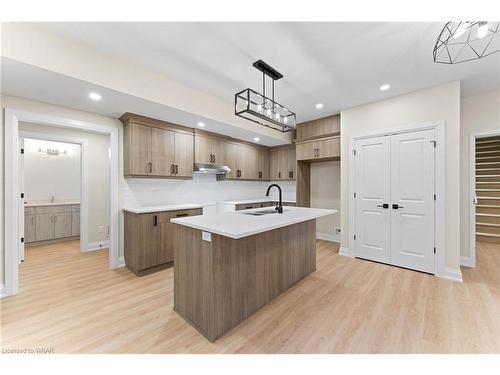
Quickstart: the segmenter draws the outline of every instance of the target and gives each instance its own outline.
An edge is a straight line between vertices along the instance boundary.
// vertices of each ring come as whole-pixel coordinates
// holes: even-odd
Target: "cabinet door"
[[[298,143],[296,146],[296,160],[310,160],[315,158],[315,156],[316,142],[308,142],[304,143]]]
[[[174,173],[174,167],[175,162],[174,157],[174,132],[156,128],[151,128],[151,151],[152,155],[151,159],[152,165],[151,169],[154,176],[172,176]]]
[[[278,180],[279,178],[279,157],[278,153],[279,151],[275,150],[277,151],[271,151],[270,154],[270,179],[273,180]]]
[[[37,214],[36,217],[36,241],[40,241],[52,239],[54,238],[54,217],[53,219],[54,214],[50,213],[44,213],[42,214]]]
[[[130,173],[133,175],[151,175],[152,171],[152,129],[151,127],[134,124],[130,124],[130,135]]]
[[[224,151],[224,155],[223,164],[228,166],[232,171],[226,176],[229,178],[238,178],[238,173],[236,172],[240,169],[239,158],[239,147],[237,144],[228,142],[223,142]]]
[[[286,177],[290,179],[295,179],[296,177],[296,152],[295,148],[291,148],[287,150],[287,173]]]
[[[213,163],[213,159],[215,154],[215,149],[214,144],[216,141],[210,138],[201,136],[195,136],[195,162],[198,163],[209,164]]]
[[[137,253],[137,261],[138,269],[141,270],[158,265],[159,226],[158,218],[158,214],[140,214],[138,221],[138,226],[137,230],[139,235],[140,246],[136,249]]]
[[[270,167],[269,152],[265,150],[258,150],[257,153],[257,166],[258,164],[257,173],[257,177],[258,179],[267,180],[269,179],[269,169]]]
[[[187,134],[175,132],[175,162],[176,168],[175,172],[176,176],[191,177],[193,172],[193,158],[194,152],[193,148],[194,146],[193,137],[191,134]]]
[[[335,138],[327,139],[326,140],[318,141],[315,145],[317,149],[317,158],[327,158],[340,157],[340,137]]]
[[[80,212],[72,212],[71,231],[71,235],[74,236],[79,236],[80,234]]]
[[[243,145],[239,145],[238,150],[238,161],[240,173],[240,178],[247,179],[257,179],[257,160],[256,151],[254,148]]]
[[[27,243],[36,241],[36,215],[32,214],[27,214],[29,215],[25,215],[24,236],[25,242]]]
[[[70,237],[72,232],[72,212],[61,212],[53,214],[54,222],[54,238]]]

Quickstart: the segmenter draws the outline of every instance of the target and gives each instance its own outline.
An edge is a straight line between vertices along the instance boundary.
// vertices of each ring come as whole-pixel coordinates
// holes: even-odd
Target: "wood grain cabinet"
[[[138,276],[157,270],[173,261],[174,246],[173,236],[175,224],[171,223],[169,219],[177,217],[201,215],[203,209],[191,209],[184,210],[138,214],[125,211],[124,216],[124,227],[125,231],[124,248],[124,254],[126,266]]]
[[[24,233],[25,243],[32,243],[50,240],[63,239],[80,236],[80,205],[54,205],[31,207],[25,207],[25,222]]]
[[[296,178],[296,164],[295,147],[289,147],[282,148],[282,147],[271,150],[270,165],[270,180],[292,180]]]
[[[188,178],[192,176],[193,168],[194,139],[192,129],[161,121],[147,118],[142,116],[126,113],[120,119],[124,124],[124,175],[128,177],[143,177],[180,178]]]
[[[307,160],[333,160],[340,157],[340,137],[338,136],[331,137],[317,140],[302,142],[297,142],[296,147],[296,155],[298,161]]]

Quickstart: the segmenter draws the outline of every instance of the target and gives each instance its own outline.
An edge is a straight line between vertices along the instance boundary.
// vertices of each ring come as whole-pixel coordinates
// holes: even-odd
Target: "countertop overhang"
[[[337,213],[337,210],[327,209],[296,207],[284,207],[284,214],[275,213],[259,216],[248,215],[244,212],[253,212],[265,210],[269,210],[269,206],[265,208],[253,209],[231,212],[218,213],[213,215],[204,215],[181,218],[172,218],[171,222],[207,232],[235,239],[241,238],[264,232],[302,222],[319,218]]]
[[[174,211],[181,210],[194,209],[203,208],[203,205],[191,204],[178,204],[176,205],[165,205],[151,206],[133,207],[129,207],[123,208],[123,212],[124,211],[136,214],[148,213],[161,212]]]

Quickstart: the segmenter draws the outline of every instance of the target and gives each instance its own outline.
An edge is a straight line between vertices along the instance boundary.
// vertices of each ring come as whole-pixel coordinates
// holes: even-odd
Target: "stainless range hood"
[[[231,172],[231,170],[228,166],[211,164],[195,163],[194,164],[194,173],[199,174],[215,174],[218,181],[223,180],[224,180],[227,174]]]

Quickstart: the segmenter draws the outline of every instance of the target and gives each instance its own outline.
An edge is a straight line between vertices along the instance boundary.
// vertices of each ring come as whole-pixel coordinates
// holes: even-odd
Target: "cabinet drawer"
[[[36,207],[25,207],[24,210],[25,215],[32,215],[36,214]]]

